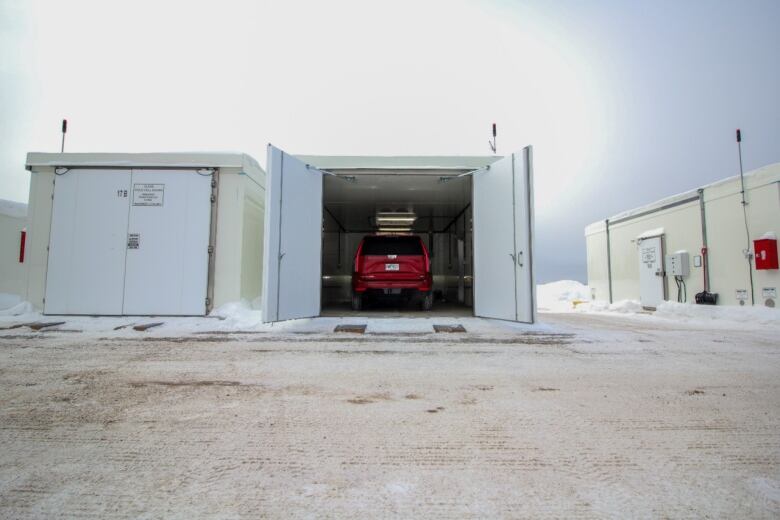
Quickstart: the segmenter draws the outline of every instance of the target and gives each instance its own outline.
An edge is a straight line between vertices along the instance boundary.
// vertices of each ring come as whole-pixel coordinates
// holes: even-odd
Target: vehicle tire
[[[430,311],[433,306],[433,291],[428,291],[430,292],[425,293],[423,298],[421,302],[421,307],[423,311]]]
[[[363,299],[361,294],[357,293],[353,293],[352,295],[351,304],[352,310],[357,311],[363,310],[362,309]]]

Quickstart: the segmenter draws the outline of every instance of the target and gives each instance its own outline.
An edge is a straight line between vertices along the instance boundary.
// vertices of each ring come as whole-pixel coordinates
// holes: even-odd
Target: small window
[[[419,238],[414,236],[406,236],[402,237],[365,237],[361,253],[363,256],[397,255],[422,255],[423,251],[421,242]]]

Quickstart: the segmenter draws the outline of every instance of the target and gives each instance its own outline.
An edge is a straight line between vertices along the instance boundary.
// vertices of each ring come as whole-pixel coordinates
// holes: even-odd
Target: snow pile
[[[28,302],[23,301],[18,295],[7,293],[0,293],[0,316],[15,316],[30,313],[34,311],[33,306]]]
[[[226,303],[215,309],[210,314],[210,316],[220,318],[223,320],[219,328],[221,329],[246,330],[254,329],[262,325],[261,311],[257,309],[253,309],[247,300],[243,300],[239,302]]]
[[[742,324],[748,328],[753,328],[759,325],[780,328],[780,309],[775,309],[762,306],[721,306],[699,305],[691,303],[680,303],[667,301],[658,306],[654,316],[663,318],[686,321],[723,322],[730,322],[730,326],[736,323]]]
[[[579,282],[571,280],[561,280],[559,281],[537,285],[536,296],[537,294],[537,307],[539,311],[545,312],[566,312],[574,310],[580,305],[591,300],[591,292],[588,286],[586,286]]]
[[[635,300],[621,300],[610,304],[608,301],[598,300],[581,305],[576,309],[583,312],[612,312],[626,314],[637,313],[643,310],[643,308],[640,302]]]

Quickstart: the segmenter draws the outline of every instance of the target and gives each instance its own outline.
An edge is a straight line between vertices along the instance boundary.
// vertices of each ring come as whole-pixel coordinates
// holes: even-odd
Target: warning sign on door
[[[133,206],[164,206],[164,194],[165,184],[149,184],[137,183],[133,185]]]
[[[652,263],[656,262],[656,248],[654,247],[641,248],[641,255],[642,261],[650,267]]]
[[[136,233],[131,233],[129,234],[128,235],[128,246],[127,244],[128,249],[138,249],[140,244],[140,234]]]

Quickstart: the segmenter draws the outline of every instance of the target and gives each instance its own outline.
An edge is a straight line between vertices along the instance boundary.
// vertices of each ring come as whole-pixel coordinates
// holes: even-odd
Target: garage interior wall
[[[261,293],[262,263],[262,242],[265,190],[265,173],[254,159],[245,154],[177,153],[151,154],[63,154],[29,153],[27,163],[31,178],[27,225],[28,229],[26,259],[29,274],[24,295],[37,309],[43,309],[44,302],[54,189],[54,165],[137,169],[174,168],[186,169],[215,168],[218,176],[216,211],[212,212],[212,241],[214,245],[213,276],[213,307],[243,299],[250,302],[257,301]]]
[[[218,199],[214,286],[214,308],[227,303],[243,300],[257,307],[262,291],[262,254],[265,213],[265,175],[262,170],[251,176],[244,173],[244,168],[228,168],[222,167],[220,173]]]
[[[27,205],[22,203],[0,200],[0,252],[0,292],[17,296],[24,300],[26,293],[26,263],[20,263],[19,258],[21,239],[21,233],[27,226]]]
[[[685,280],[687,287],[687,302],[694,302],[694,295],[704,289],[703,265],[696,266],[694,260],[700,255],[703,244],[701,210],[697,190],[653,203],[609,218],[609,262],[607,251],[607,233],[605,220],[588,225],[585,231],[588,268],[588,282],[597,300],[609,300],[609,272],[607,265],[611,263],[612,292],[613,302],[625,299],[640,300],[639,283],[637,237],[649,231],[662,229],[665,254],[683,250],[689,252],[690,274]],[[737,290],[750,290],[750,272],[743,251],[748,245],[740,193],[741,188],[738,176],[701,188],[706,220],[710,291],[718,294],[718,304],[738,305]],[[753,241],[768,232],[778,234],[780,230],[780,162],[745,174],[746,209],[751,251]],[[763,288],[780,288],[780,275],[777,270],[753,270],[753,285],[757,306],[766,303],[760,298]],[[666,276],[666,300],[677,301],[677,288],[673,277]]]
[[[374,219],[377,212],[412,211],[417,217],[412,232],[421,237],[431,256],[431,267],[434,279],[434,290],[438,302],[467,307],[472,306],[471,211],[471,177],[466,177],[441,181],[441,177],[454,172],[442,171],[432,173],[389,173],[384,171],[346,172],[333,171],[339,176],[324,176],[322,271],[323,275],[322,298],[323,310],[330,308],[348,308],[351,294],[351,277],[356,251],[362,238],[376,231]]]

